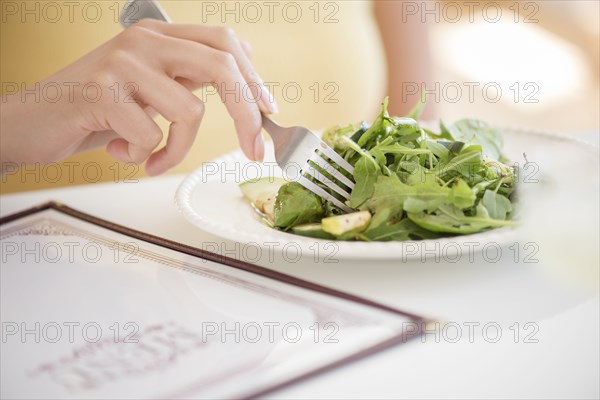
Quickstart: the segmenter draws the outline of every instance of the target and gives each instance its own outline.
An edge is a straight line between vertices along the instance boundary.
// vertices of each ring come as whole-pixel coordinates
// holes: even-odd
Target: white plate
[[[202,230],[226,239],[267,249],[275,243],[281,246],[292,246],[306,254],[315,254],[315,245],[326,253],[332,241],[304,237],[272,229],[266,226],[243,197],[237,185],[249,179],[270,176],[282,176],[282,171],[275,165],[271,143],[267,143],[265,164],[248,161],[239,150],[206,163],[184,179],[177,191],[175,201],[178,208],[187,220]],[[551,171],[547,163],[560,162],[560,157],[550,157],[568,149],[569,153],[581,153],[581,162],[569,166],[575,175],[584,180],[589,167],[597,169],[598,152],[587,143],[559,135],[533,131],[503,128],[505,156],[520,166],[519,180],[522,188],[543,178],[544,172]],[[473,248],[475,242],[479,248],[488,244],[505,247],[515,242],[518,228],[501,228],[478,234],[415,242],[351,242],[335,241],[336,257],[342,259],[398,259],[403,261],[438,256],[450,261]],[[530,163],[524,168],[524,152]]]

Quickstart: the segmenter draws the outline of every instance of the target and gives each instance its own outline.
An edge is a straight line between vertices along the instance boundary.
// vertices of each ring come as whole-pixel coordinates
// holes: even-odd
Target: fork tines
[[[306,128],[300,126],[290,127],[284,127],[280,126],[266,115],[262,114],[263,127],[273,140],[275,149],[275,158],[279,166],[285,171],[288,165],[302,166],[300,172],[293,180],[299,183],[307,189],[346,212],[354,211],[343,202],[351,199],[350,194],[354,186],[353,177],[354,168],[315,134]]]
[[[353,167],[333,150],[322,141],[319,148],[315,149],[313,153],[306,163],[302,171],[334,191],[346,200],[350,200],[350,192],[354,186],[353,182],[334,166],[337,165],[352,176],[353,172]],[[346,212],[354,211],[337,198],[304,176],[300,176],[299,183],[319,196],[332,203],[339,208]],[[332,163],[328,162],[322,155],[328,158]],[[330,175],[333,179],[329,178],[326,174]]]

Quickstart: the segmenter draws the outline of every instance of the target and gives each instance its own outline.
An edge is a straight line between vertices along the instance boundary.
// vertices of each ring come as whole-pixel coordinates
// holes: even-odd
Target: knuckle
[[[133,62],[132,56],[126,50],[117,48],[111,51],[106,54],[103,60],[104,64],[108,71],[119,71],[124,70],[124,68],[130,67]]]
[[[125,29],[119,36],[122,38],[134,38],[142,35],[147,29],[145,28],[138,22],[138,23],[132,25]]]
[[[252,51],[252,46],[249,41],[244,40],[240,40],[240,44],[244,52],[245,52],[249,55],[251,55]]]
[[[230,53],[223,51],[215,51],[213,57],[220,68],[226,71],[233,71],[237,68],[237,64],[234,56]]]
[[[140,20],[135,24],[132,26],[136,26],[148,29],[153,29],[161,25],[161,21],[149,18],[145,18]]]
[[[212,28],[215,32],[216,41],[215,46],[227,52],[233,53],[238,50],[241,46],[240,42],[234,29],[227,27],[223,27],[217,26]]]
[[[124,30],[118,37],[118,45],[127,48],[131,48],[144,42],[147,38],[151,31],[142,25],[138,22]]]
[[[138,164],[138,165],[143,163],[146,159],[147,157],[144,156],[139,154],[131,155],[130,153],[130,157],[133,163]]]
[[[205,112],[205,104],[199,99],[193,96],[193,100],[189,101],[186,105],[184,119],[192,123],[196,123],[202,120]]]
[[[163,135],[162,130],[158,129],[153,129],[148,132],[145,143],[145,147],[151,150],[154,149],[159,145],[163,138]]]
[[[129,155],[131,159],[134,163],[139,164],[143,163],[149,156],[151,154],[149,149],[147,149],[142,146],[136,145],[131,145],[130,143],[128,150]]]
[[[238,39],[235,30],[230,27],[219,27],[217,28],[219,31],[219,35],[222,39],[224,41],[228,43],[232,43],[237,42]]]
[[[120,82],[123,75],[123,71],[131,70],[135,68],[136,63],[132,56],[125,51],[118,49],[119,50],[114,50],[107,53],[98,69],[91,77],[91,82],[100,86],[101,88],[109,90],[115,83]],[[107,94],[112,92],[107,91]],[[106,96],[109,98],[112,96]]]

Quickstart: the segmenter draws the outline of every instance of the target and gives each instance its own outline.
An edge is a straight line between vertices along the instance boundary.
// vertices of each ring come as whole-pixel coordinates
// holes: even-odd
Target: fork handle
[[[138,21],[145,18],[158,20],[170,23],[171,20],[162,7],[154,0],[128,0],[120,13],[119,20],[122,26],[126,28]]]
[[[282,127],[276,123],[264,113],[261,113],[262,117],[262,124],[264,129],[271,135],[277,135],[279,129],[283,128]]]

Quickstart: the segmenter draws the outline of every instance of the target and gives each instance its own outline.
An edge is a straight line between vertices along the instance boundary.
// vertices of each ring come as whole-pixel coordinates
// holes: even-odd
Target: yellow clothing
[[[175,23],[225,25],[233,27],[240,38],[250,42],[253,48],[253,65],[272,90],[281,111],[275,118],[283,124],[299,124],[316,129],[340,123],[348,123],[371,118],[384,94],[385,78],[384,57],[370,3],[366,1],[227,2],[205,1],[164,1],[160,3]],[[109,1],[84,2],[75,7],[62,2],[27,2],[0,0],[2,8],[0,73],[2,82],[12,82],[29,86],[49,76],[120,32],[117,14],[125,2]],[[120,166],[106,154],[104,148],[74,156],[56,165],[37,168],[38,172],[13,172],[2,177],[2,193],[89,182],[106,181],[143,176],[143,167],[134,170],[131,166]],[[207,102],[207,110],[197,138],[185,161],[169,173],[188,172],[198,167],[201,163],[238,147],[233,124],[216,94],[200,90],[196,94]],[[159,117],[159,123],[166,135],[168,123]]]

